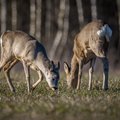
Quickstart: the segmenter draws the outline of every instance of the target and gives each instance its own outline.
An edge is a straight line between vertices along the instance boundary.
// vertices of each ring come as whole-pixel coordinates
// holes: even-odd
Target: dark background
[[[120,59],[120,47],[119,32],[120,16],[119,12],[120,6],[120,1],[118,0],[0,0],[0,34],[5,31],[8,30],[21,30],[30,34],[36,37],[45,47],[47,52],[50,59],[54,59],[56,61],[61,61],[61,65],[63,68],[63,61],[67,61],[70,63],[72,55],[73,41],[75,36],[85,24],[95,19],[101,19],[108,23],[112,30],[113,30],[113,34],[112,39],[110,43],[109,54],[110,64],[111,68],[117,70],[119,69]]]

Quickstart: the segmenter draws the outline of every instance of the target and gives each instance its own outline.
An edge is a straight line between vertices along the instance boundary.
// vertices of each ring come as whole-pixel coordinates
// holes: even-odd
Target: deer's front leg
[[[28,93],[30,93],[30,70],[29,65],[28,67],[24,60],[22,60],[24,70],[26,78],[27,85]]]
[[[80,89],[81,80],[82,74],[82,70],[83,64],[82,66],[82,61],[80,59],[79,64],[79,68],[78,77],[77,90]]]
[[[95,61],[96,59],[95,58],[90,61],[89,76],[89,83],[88,90],[91,90],[92,88],[92,80],[94,69]]]
[[[108,81],[109,67],[109,62],[107,57],[103,58],[102,57],[103,67],[103,87],[102,85],[103,90],[107,90],[108,88]]]
[[[43,77],[41,71],[39,71],[41,70],[37,71],[39,78],[32,86],[32,90],[34,90],[37,85],[42,81]]]

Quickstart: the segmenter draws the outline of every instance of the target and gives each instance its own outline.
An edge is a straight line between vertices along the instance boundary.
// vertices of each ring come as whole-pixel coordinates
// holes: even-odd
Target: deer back
[[[4,63],[6,62],[6,63],[13,59],[18,60],[20,60],[22,62],[24,61],[27,65],[31,66],[37,70],[43,71],[42,72],[46,78],[46,80],[51,88],[56,89],[58,84],[59,76],[59,70],[60,66],[58,62],[58,65],[55,65],[53,61],[51,61],[48,59],[46,51],[43,45],[40,43],[33,37],[28,34],[21,31],[6,31],[1,37],[2,44],[1,47],[2,47],[3,55],[2,55]],[[4,56],[6,57],[3,57]]]
[[[97,31],[101,30],[101,29],[104,25],[104,24],[101,20],[98,20],[91,22],[84,27],[81,31],[75,38],[74,42],[74,46],[73,51],[76,56],[78,59],[78,61],[81,57],[81,59],[83,58],[85,62],[85,63],[89,61],[89,59],[90,59],[96,56],[100,57],[104,57],[106,52],[107,52],[108,44],[109,44],[106,39],[105,36],[102,37],[97,34]]]

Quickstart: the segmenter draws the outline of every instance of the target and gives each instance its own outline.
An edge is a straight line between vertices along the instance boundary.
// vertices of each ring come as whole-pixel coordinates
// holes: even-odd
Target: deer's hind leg
[[[10,78],[10,71],[13,66],[17,63],[17,60],[15,59],[12,61],[10,61],[7,63],[6,64],[3,68],[4,74],[10,89],[12,92],[15,92],[15,89]]]
[[[81,80],[82,74],[82,66],[83,68],[82,60],[80,60],[79,63],[79,68],[78,77],[77,90],[80,89]]]

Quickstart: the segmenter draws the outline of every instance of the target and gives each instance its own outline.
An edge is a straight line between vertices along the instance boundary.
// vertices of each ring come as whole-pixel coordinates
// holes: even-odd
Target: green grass
[[[27,91],[26,86],[25,80],[24,80],[20,82],[20,80],[14,80],[13,82],[15,86],[16,90],[15,94],[11,93],[7,84],[6,80],[4,80],[4,77],[1,77],[0,80],[0,120],[97,120],[119,120],[120,116],[120,80],[119,76],[111,76],[109,82],[109,90],[104,92],[101,88],[102,84],[102,80],[99,79],[102,79],[96,76],[95,78],[94,78],[96,82],[94,82],[93,90],[89,91],[87,89],[88,81],[86,76],[84,76],[82,80],[82,85],[81,90],[77,91],[78,90],[68,89],[67,88],[64,77],[61,78],[59,86],[59,94],[56,95],[52,90],[50,90],[46,82],[47,81],[42,81],[40,85],[30,94],[28,95]]]

